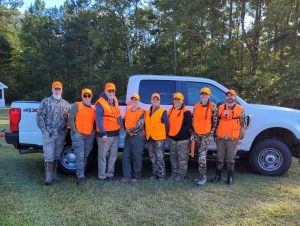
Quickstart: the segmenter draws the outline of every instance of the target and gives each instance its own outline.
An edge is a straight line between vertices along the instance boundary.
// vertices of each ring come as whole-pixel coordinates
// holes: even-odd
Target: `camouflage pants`
[[[165,163],[164,159],[165,145],[165,140],[159,140],[157,141],[149,141],[148,144],[149,154],[152,164],[152,172],[153,176],[157,176],[161,178],[163,178],[166,176]]]
[[[75,133],[71,133],[72,145],[74,149],[76,156],[76,174],[77,178],[83,178],[85,175],[85,170],[87,159],[88,156],[93,147],[94,136],[94,132],[90,135],[85,135],[77,132]]]
[[[208,149],[208,145],[211,143],[212,139],[212,137],[208,135],[201,135],[199,136],[195,136],[195,138],[194,138],[199,148],[198,151],[198,169],[200,176],[203,175],[205,175],[207,170],[207,162],[206,158]]]
[[[58,136],[53,136],[49,137],[49,134],[43,134],[43,149],[45,162],[52,162],[55,160],[59,160],[64,147],[66,132],[64,132],[57,135]]]
[[[187,174],[188,165],[189,153],[189,140],[175,141],[171,139],[170,140],[170,159],[172,171],[172,175],[179,175],[183,177],[185,177]]]

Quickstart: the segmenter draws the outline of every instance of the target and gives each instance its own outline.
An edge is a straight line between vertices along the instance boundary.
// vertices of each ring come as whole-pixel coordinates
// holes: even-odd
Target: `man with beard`
[[[121,116],[118,104],[118,101],[115,95],[116,89],[115,85],[112,83],[106,83],[104,92],[100,96],[96,103],[96,138],[98,146],[98,180],[105,181],[114,180],[115,162],[117,158],[118,149],[119,133],[122,123]],[[106,156],[109,151],[108,164],[106,160]]]
[[[227,184],[230,185],[233,183],[233,178],[234,168],[235,164],[234,157],[237,151],[237,145],[241,143],[241,142],[244,137],[246,125],[246,120],[244,110],[242,106],[236,103],[236,92],[233,90],[228,90],[225,95],[226,100],[225,104],[220,105],[218,111],[219,121],[216,132],[217,153],[216,174],[213,183],[218,183],[221,179],[221,174],[224,164],[227,163],[228,174],[227,179]]]
[[[43,140],[43,148],[45,163],[45,185],[50,185],[53,181],[57,179],[57,168],[61,153],[63,149],[67,130],[67,124],[68,118],[69,106],[68,102],[61,97],[62,93],[62,83],[58,81],[52,82],[52,96],[44,99],[41,103],[36,117],[37,125],[42,132]]]

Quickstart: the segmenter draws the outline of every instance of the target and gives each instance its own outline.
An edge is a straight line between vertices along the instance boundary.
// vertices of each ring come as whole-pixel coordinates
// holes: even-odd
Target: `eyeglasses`
[[[60,91],[62,89],[58,87],[57,87],[53,89],[57,90],[55,91]]]
[[[109,93],[115,93],[115,90],[108,90]]]
[[[91,98],[91,95],[89,94],[84,94],[83,97],[86,98]]]
[[[139,101],[135,98],[131,98],[131,101]]]

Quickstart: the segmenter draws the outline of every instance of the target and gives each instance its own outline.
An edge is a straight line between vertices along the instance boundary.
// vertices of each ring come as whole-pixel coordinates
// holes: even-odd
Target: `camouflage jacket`
[[[39,127],[43,134],[48,133],[49,137],[54,136],[56,136],[61,133],[65,131],[67,127],[68,116],[69,110],[69,105],[67,101],[63,99],[58,100],[53,97],[54,96],[49,96],[51,97],[46,98],[41,102],[36,118],[38,127]]]

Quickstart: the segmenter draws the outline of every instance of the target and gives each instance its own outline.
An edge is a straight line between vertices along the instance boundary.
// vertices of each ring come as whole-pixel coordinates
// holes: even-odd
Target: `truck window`
[[[147,104],[151,104],[151,95],[154,93],[159,93],[161,97],[161,104],[164,105],[168,105],[172,103],[173,101],[173,95],[176,91],[176,81],[166,80],[142,80],[139,85],[139,93],[141,100],[142,103]]]
[[[225,103],[225,99],[224,95],[225,95],[224,91],[223,91],[216,87],[212,85],[207,83],[197,82],[188,82],[186,83],[187,103],[189,105],[193,105],[198,102],[200,101],[200,89],[204,87],[206,87],[210,88],[212,93],[211,96],[210,101],[214,102],[216,104]]]

